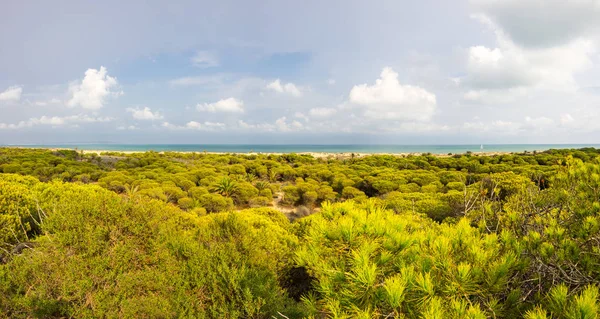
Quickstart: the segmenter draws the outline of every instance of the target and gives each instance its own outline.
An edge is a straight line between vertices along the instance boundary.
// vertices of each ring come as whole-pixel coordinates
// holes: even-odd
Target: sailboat
[[[482,144],[480,145],[480,149],[482,152],[484,148]]]

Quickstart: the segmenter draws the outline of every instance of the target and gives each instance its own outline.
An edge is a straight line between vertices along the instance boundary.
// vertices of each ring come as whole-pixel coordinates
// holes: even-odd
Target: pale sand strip
[[[293,154],[304,155],[309,155],[315,158],[349,159],[353,157],[357,158],[369,156],[394,156],[398,157],[415,156],[421,156],[429,153],[359,153],[345,152],[341,153],[321,152],[300,152]],[[212,152],[190,151],[169,151],[166,153],[177,153],[188,154],[192,153],[201,154],[216,154],[255,155],[279,155],[292,154],[290,153],[266,152]],[[120,151],[98,150],[80,150],[85,154],[95,154],[99,155],[106,152],[115,153],[129,154],[144,153],[147,151]],[[472,152],[471,155],[484,156],[493,156],[514,154],[514,152]],[[455,154],[447,155],[449,154],[428,154],[432,156],[445,158],[454,156]],[[164,154],[165,152],[160,151],[159,154]],[[465,153],[456,153],[459,154],[467,154]]]
[[[399,157],[427,155],[444,158],[451,157],[455,155],[463,155],[468,153],[437,154],[421,153],[360,153],[344,152],[340,153],[324,152],[301,152],[293,154],[303,155],[309,155],[315,158],[348,159],[353,157],[357,158],[369,156],[394,156]],[[193,151],[162,151],[157,153],[161,154],[168,153],[176,153],[189,154],[193,153],[200,154],[216,154],[255,155],[278,155],[291,154],[293,153],[265,152],[215,152]],[[126,151],[104,150],[77,150],[85,154],[95,154],[100,155],[103,153],[112,153],[129,154],[144,153],[148,151]],[[472,152],[471,155],[484,156],[488,156],[509,155],[523,152]],[[76,150],[73,148],[50,148],[38,147],[34,149],[45,149],[53,151],[62,150]],[[528,153],[537,152],[543,152],[543,150],[533,150]],[[18,147],[8,147],[11,148],[21,148],[28,149],[30,148]]]

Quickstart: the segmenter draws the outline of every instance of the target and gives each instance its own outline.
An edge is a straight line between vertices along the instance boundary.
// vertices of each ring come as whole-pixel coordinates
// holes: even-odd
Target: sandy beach
[[[358,158],[370,156],[395,156],[399,157],[414,156],[420,156],[428,153],[354,153],[346,152],[342,153],[320,152],[298,152],[297,155],[308,155],[316,158],[329,159],[327,158],[336,159],[343,159]],[[190,153],[205,154],[224,154],[247,155],[278,155],[291,154],[287,153],[270,152],[266,153],[260,152],[202,152],[180,151],[170,151],[167,153],[181,153],[186,154]],[[100,155],[108,153],[133,154],[147,152],[145,151],[121,151],[99,150],[80,150],[85,154],[95,154]],[[472,152],[471,155],[482,156],[494,156],[512,154],[514,152]],[[427,155],[443,158],[453,156],[457,154],[434,154],[432,153]],[[157,152],[160,154],[164,154],[166,152]],[[465,153],[456,153],[459,154],[467,154]],[[50,149],[54,151],[58,149]]]
[[[398,157],[417,156],[427,155],[436,157],[445,158],[457,155],[467,154],[467,152],[444,154],[412,152],[386,153],[362,153],[342,152],[338,153],[334,152],[292,152],[288,153],[282,152],[218,152],[196,151],[160,151],[159,154],[170,153],[178,153],[187,154],[191,153],[202,154],[224,154],[247,155],[280,155],[289,154],[308,155],[315,158],[326,159],[343,159],[358,158],[370,156],[394,156]],[[34,149],[46,149],[51,151],[64,150],[76,150],[84,154],[88,154],[107,155],[109,152],[111,155],[118,154],[129,154],[144,153],[151,150],[104,150],[100,149],[88,150],[82,150],[74,148],[36,147]],[[495,156],[522,153],[522,152],[480,151],[482,152],[472,152],[468,153],[474,156]],[[543,152],[543,150],[533,150],[528,153],[539,152]],[[18,146],[8,148],[25,148]]]

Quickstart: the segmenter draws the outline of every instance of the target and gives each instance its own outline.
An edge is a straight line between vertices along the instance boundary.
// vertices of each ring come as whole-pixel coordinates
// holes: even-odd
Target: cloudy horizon
[[[0,144],[116,143],[345,144],[420,144],[597,143],[600,129],[600,1],[475,0],[451,2],[427,0],[418,2],[398,1],[340,1],[320,2],[262,1],[250,3],[193,1],[173,3],[130,1],[2,2],[0,15]]]

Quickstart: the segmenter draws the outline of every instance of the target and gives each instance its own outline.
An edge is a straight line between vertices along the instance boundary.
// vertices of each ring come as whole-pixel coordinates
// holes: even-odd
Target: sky
[[[306,1],[109,1],[22,1],[0,0],[0,144],[119,143],[267,144],[274,143],[313,144],[455,144],[530,143],[600,143],[600,0],[486,0],[356,1],[352,0]]]

